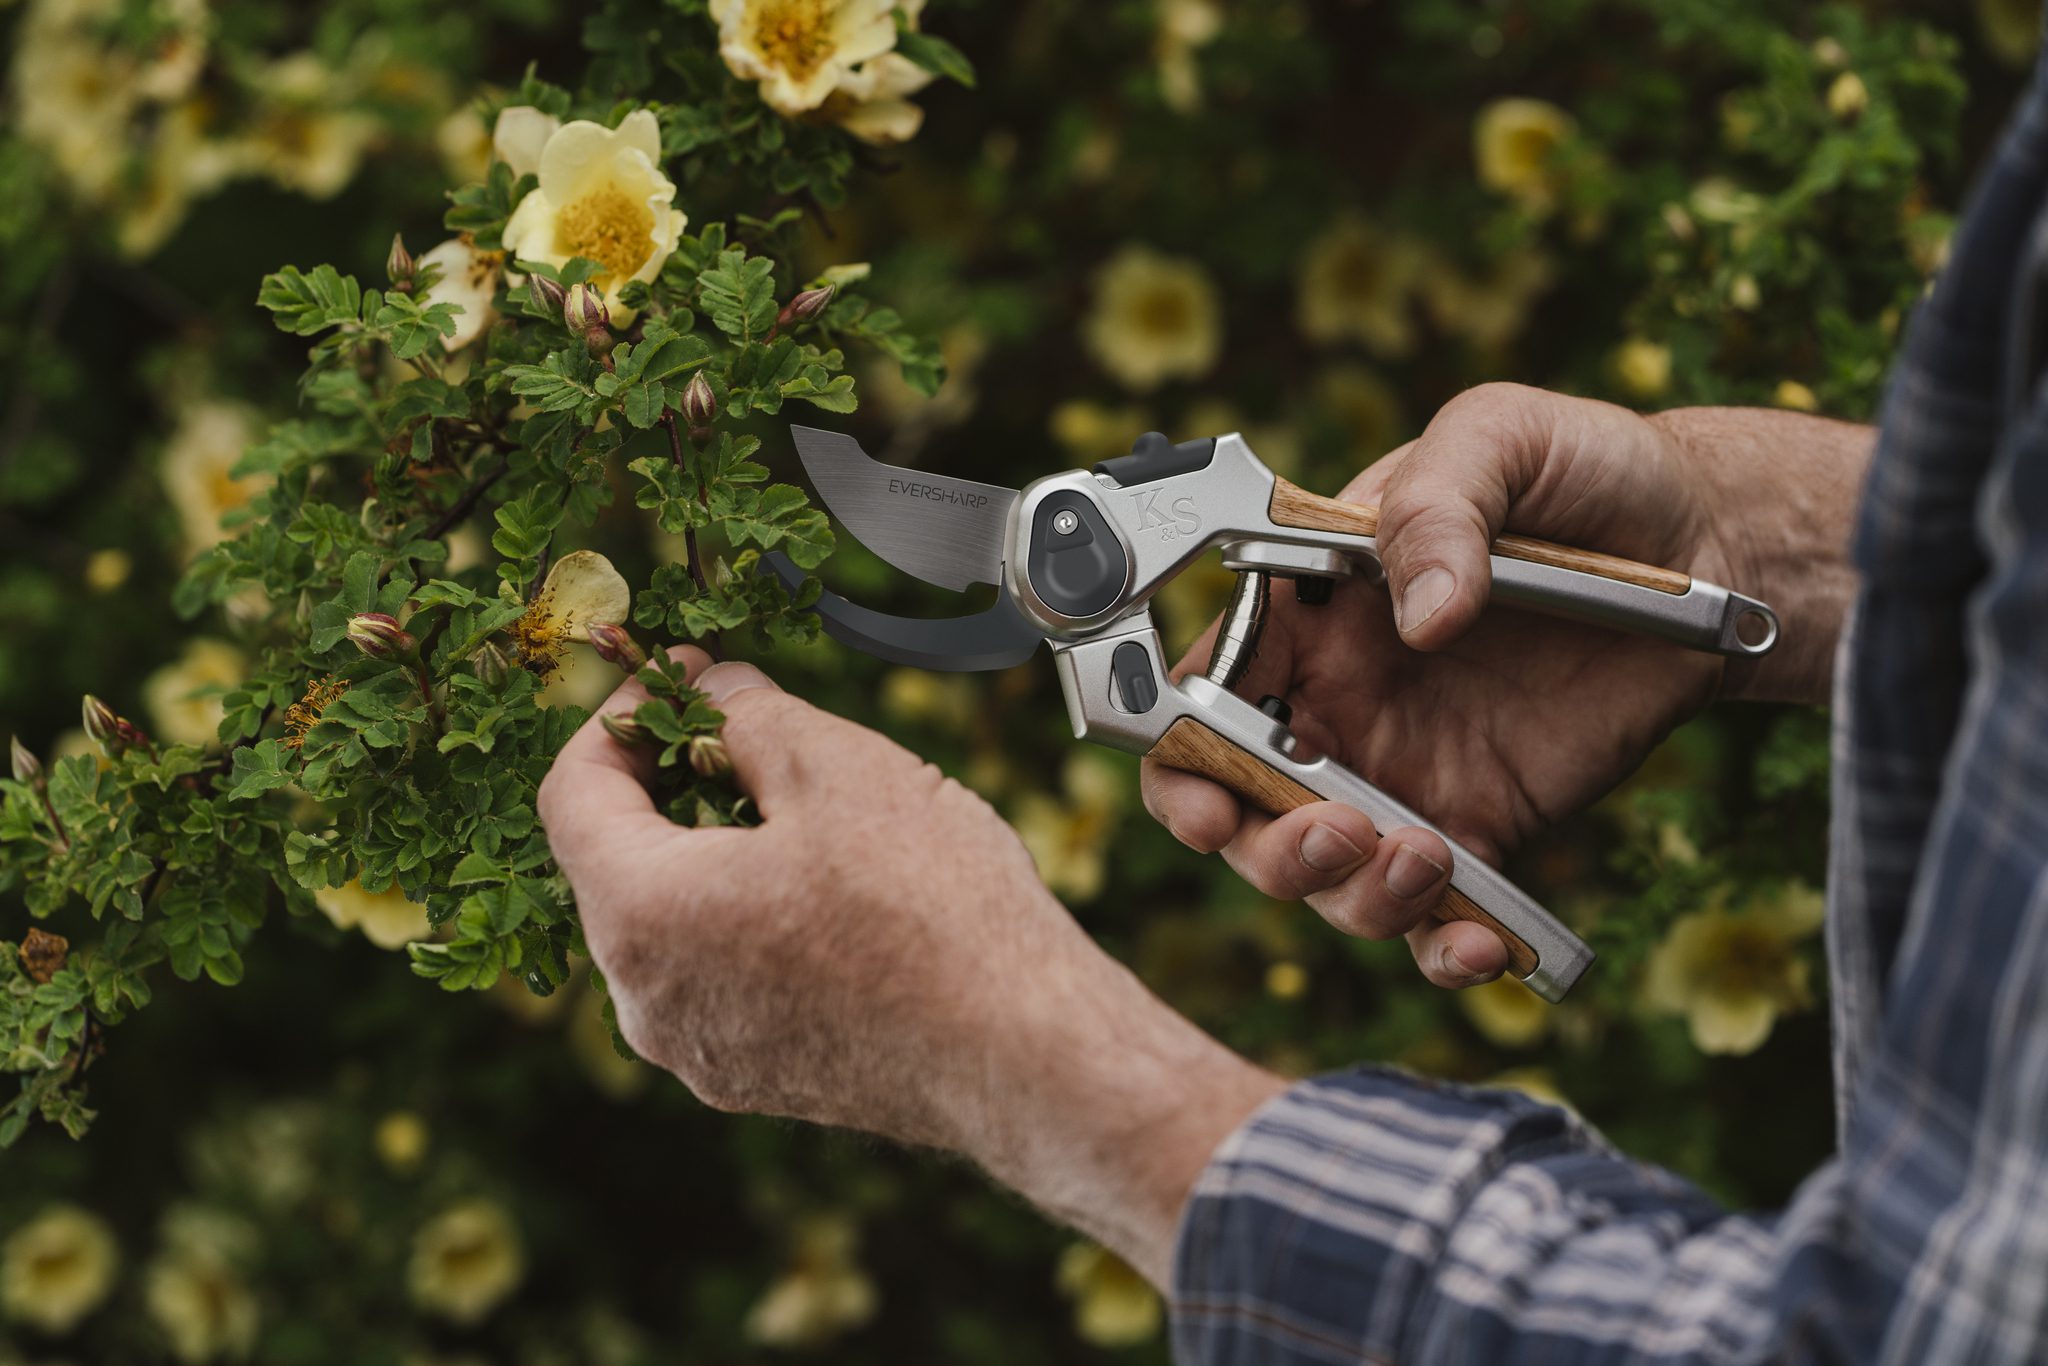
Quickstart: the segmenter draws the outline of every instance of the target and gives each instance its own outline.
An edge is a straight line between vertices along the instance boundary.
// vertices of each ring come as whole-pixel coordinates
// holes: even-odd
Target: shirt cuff
[[[1256,1111],[1214,1154],[1183,1211],[1175,1258],[1173,1306],[1175,1360],[1201,1363],[1405,1361],[1402,1348],[1454,1225],[1471,1199],[1509,1163],[1561,1152],[1612,1151],[1569,1112],[1517,1093],[1429,1081],[1390,1068],[1364,1067],[1297,1084]]]

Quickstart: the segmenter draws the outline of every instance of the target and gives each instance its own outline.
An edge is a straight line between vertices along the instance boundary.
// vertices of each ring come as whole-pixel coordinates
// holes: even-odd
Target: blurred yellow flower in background
[[[431,933],[425,906],[409,899],[395,886],[379,894],[366,891],[358,878],[338,887],[320,888],[312,893],[319,908],[337,928],[344,930],[360,928],[367,939],[380,948],[395,950],[415,941],[426,939]]]
[[[1157,1336],[1163,1320],[1163,1308],[1157,1292],[1138,1272],[1109,1250],[1093,1243],[1075,1243],[1062,1252],[1054,1279],[1059,1290],[1074,1302],[1074,1324],[1077,1335],[1094,1345],[1113,1348],[1139,1344]]]
[[[1458,1004],[1477,1030],[1492,1043],[1506,1048],[1528,1048],[1540,1041],[1550,1028],[1554,1018],[1551,1008],[1520,982],[1506,975],[1491,982],[1458,991],[1455,995]]]
[[[223,714],[222,692],[240,685],[246,676],[248,659],[238,648],[219,640],[200,638],[189,641],[179,659],[155,671],[143,684],[143,695],[156,737],[177,744],[203,746],[214,743]]]
[[[1819,930],[1825,917],[1822,893],[1800,882],[1789,882],[1734,913],[1717,904],[1679,918],[1649,957],[1644,988],[1645,1002],[1657,1012],[1686,1016],[1695,1045],[1705,1053],[1742,1054],[1752,1052],[1766,1040],[1778,1015],[1811,1005],[1810,964],[1799,946]]]
[[[436,127],[434,137],[435,146],[450,177],[458,185],[484,180],[493,157],[493,132],[474,107],[464,106],[446,115]]]
[[[1018,801],[1012,822],[1048,887],[1065,900],[1085,902],[1099,896],[1105,879],[1107,846],[1118,824],[1125,801],[1125,778],[1109,759],[1082,749],[1069,754],[1063,770],[1063,796],[1057,798],[1042,792],[1025,793]]]
[[[1819,402],[1813,390],[1803,383],[1788,379],[1780,382],[1774,391],[1772,401],[1775,406],[1791,410],[1810,413],[1818,412]]]
[[[431,1138],[427,1123],[415,1110],[395,1110],[381,1117],[373,1132],[373,1147],[380,1161],[396,1175],[409,1176],[419,1170],[429,1150]]]
[[[196,1206],[175,1208],[165,1219],[164,1247],[152,1259],[145,1274],[144,1293],[149,1316],[168,1341],[172,1356],[184,1363],[246,1359],[253,1348],[260,1324],[260,1304],[238,1268],[252,1259],[256,1251],[254,1230],[238,1218]]]
[[[1133,405],[1111,406],[1079,399],[1059,403],[1049,415],[1048,426],[1052,437],[1078,465],[1087,465],[1126,454],[1137,436],[1151,429],[1152,417]]]
[[[497,1203],[475,1199],[449,1206],[422,1226],[414,1238],[408,1269],[408,1288],[413,1301],[422,1307],[464,1326],[479,1322],[517,1287],[525,1272],[523,1245],[509,1214]]]
[[[1514,1090],[1542,1102],[1568,1109],[1573,1108],[1569,1100],[1558,1086],[1554,1077],[1547,1069],[1539,1067],[1524,1067],[1504,1071],[1487,1080],[1486,1085]]]
[[[964,675],[940,673],[919,668],[896,668],[883,675],[879,699],[884,713],[896,720],[920,722],[951,731],[962,732],[970,728],[979,709],[978,694],[973,682]]]
[[[50,1335],[67,1333],[98,1306],[112,1289],[120,1258],[112,1230],[100,1217],[72,1204],[47,1205],[0,1244],[0,1309],[8,1318]]]
[[[1157,0],[1158,20],[1156,55],[1162,98],[1169,108],[1185,115],[1200,107],[1202,95],[1196,52],[1215,40],[1223,24],[1223,12],[1215,0]]]
[[[747,1338],[758,1345],[787,1348],[820,1346],[871,1321],[879,1301],[874,1283],[857,1261],[858,1230],[851,1220],[835,1214],[811,1218],[798,1231],[791,1265],[747,1312],[744,1328]]]
[[[1975,0],[1976,17],[1986,45],[2000,61],[2016,68],[2025,67],[2033,61],[2040,43],[2042,25],[2041,0]]]
[[[934,78],[933,74],[900,54],[891,51],[862,64],[860,68],[849,74],[819,108],[819,115],[873,146],[890,146],[911,140],[922,127],[923,110],[908,98],[924,89]],[[906,0],[902,7],[908,11],[912,6]]]
[[[1301,446],[1293,426],[1280,423],[1256,423],[1249,421],[1228,401],[1217,398],[1203,398],[1190,405],[1173,435],[1178,440],[1238,433],[1268,467],[1285,476],[1297,475],[1301,466]]]
[[[1413,346],[1412,306],[1424,264],[1424,252],[1415,241],[1385,233],[1357,215],[1345,215],[1311,242],[1304,253],[1297,289],[1296,325],[1311,339],[1325,344],[1355,339],[1383,356],[1401,356]]]
[[[1215,287],[1200,264],[1192,259],[1165,256],[1148,247],[1133,245],[1121,249],[1097,273],[1093,306],[1083,325],[1083,340],[1092,357],[1111,375],[1133,391],[1150,391],[1169,379],[1200,377],[1215,365],[1222,343],[1221,310]]]
[[[243,405],[205,398],[182,407],[158,466],[168,497],[178,515],[188,554],[210,547],[229,535],[224,520],[270,485],[270,476],[258,475],[237,479],[229,473],[261,430],[254,415]]]
[[[604,997],[596,990],[586,986],[577,992],[567,1031],[570,1051],[588,1080],[599,1093],[614,1101],[627,1100],[645,1090],[654,1074],[644,1063],[622,1056],[612,1042],[611,1033],[603,1018]],[[555,994],[559,996],[570,989],[563,986]]]
[[[1506,98],[1487,104],[1477,115],[1474,126],[1474,149],[1478,180],[1484,187],[1513,199],[1532,212],[1547,212],[1554,206],[1561,186],[1558,152],[1574,132],[1575,123],[1565,111],[1547,101],[1525,98]]]
[[[1464,337],[1482,351],[1497,351],[1521,333],[1537,300],[1551,288],[1557,270],[1549,255],[1525,247],[1507,252],[1484,274],[1470,277],[1455,268],[1440,252],[1428,252],[1420,284],[1432,321],[1446,333]]]
[[[1314,389],[1316,401],[1342,431],[1350,456],[1359,464],[1369,463],[1389,451],[1395,444],[1405,421],[1398,393],[1380,374],[1362,365],[1338,365],[1319,373]]]
[[[316,199],[332,198],[353,178],[364,156],[381,131],[378,121],[353,107],[357,95],[348,82],[310,51],[281,57],[257,74],[254,83],[262,99],[253,121],[237,142],[238,153],[248,167],[283,187]]]
[[[1624,341],[1615,351],[1612,362],[1617,379],[1628,394],[1639,399],[1653,399],[1663,394],[1670,386],[1673,358],[1669,347],[1641,337],[1633,337]]]
[[[1296,1000],[1305,995],[1309,985],[1309,977],[1305,968],[1297,962],[1286,960],[1273,963],[1267,969],[1264,985],[1267,993],[1276,999],[1286,1001]]]
[[[93,551],[86,562],[84,577],[87,587],[95,593],[109,593],[117,590],[126,583],[132,571],[133,561],[130,553],[117,547],[108,547]]]
[[[615,325],[631,323],[636,313],[619,303],[619,292],[629,281],[652,281],[671,254],[688,219],[673,204],[677,189],[661,169],[660,129],[654,113],[644,109],[630,112],[614,130],[583,119],[562,125],[548,137],[539,155],[538,187],[522,199],[503,230],[504,249],[517,259],[560,267],[576,256],[591,260],[603,267],[595,282],[601,286]]]

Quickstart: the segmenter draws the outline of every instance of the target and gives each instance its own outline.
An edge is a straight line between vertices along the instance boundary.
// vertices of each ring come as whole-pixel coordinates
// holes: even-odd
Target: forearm
[[[1111,1248],[1164,1291],[1168,1287],[1176,1230],[1189,1192],[1217,1146],[1261,1104],[1284,1090],[1285,1082],[1233,1053],[1153,996],[1131,973],[1089,944],[1089,956],[1040,974],[1029,1011],[1017,1026],[990,1041],[986,1083],[966,1154],[1052,1216]]]
[[[1688,408],[1653,415],[1649,421],[1684,449],[1702,483],[1713,523],[1707,534],[1726,564],[1729,586],[1768,602],[1780,616],[1781,639],[1764,660],[1731,662],[1723,678],[1722,696],[1746,699],[1824,703],[1829,695],[1835,646],[1857,583],[1847,552],[1854,512],[1875,443],[1872,427],[1776,410],[1739,408]]]

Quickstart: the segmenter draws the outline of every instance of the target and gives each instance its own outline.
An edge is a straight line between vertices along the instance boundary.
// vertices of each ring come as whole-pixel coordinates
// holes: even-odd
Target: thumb
[[[792,797],[806,786],[810,755],[824,737],[819,734],[827,716],[799,698],[786,693],[760,669],[746,662],[724,662],[707,667],[692,682],[726,718],[719,734],[738,781],[766,817],[775,805]]]
[[[1475,623],[1491,589],[1490,543],[1505,523],[1509,507],[1530,479],[1529,412],[1476,398],[1480,389],[1442,410],[1387,480],[1381,499],[1378,543],[1402,639],[1413,648],[1432,651],[1453,643]]]

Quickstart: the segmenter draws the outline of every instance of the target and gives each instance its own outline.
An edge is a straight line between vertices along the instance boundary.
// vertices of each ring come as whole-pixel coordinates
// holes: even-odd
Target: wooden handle
[[[1149,752],[1150,756],[1174,767],[1203,775],[1221,783],[1268,814],[1276,816],[1323,798],[1189,716],[1175,721]],[[1527,977],[1539,964],[1534,949],[1455,887],[1447,887],[1433,914],[1440,920],[1460,919],[1482,924],[1494,932],[1506,947],[1512,969],[1518,977]]]
[[[1685,595],[1692,583],[1686,574],[1601,553],[1511,534],[1498,537],[1491,546],[1493,554],[1620,581],[1674,595]],[[1379,509],[1374,506],[1347,503],[1310,493],[1284,479],[1277,479],[1268,514],[1276,525],[1368,536],[1377,536]]]

